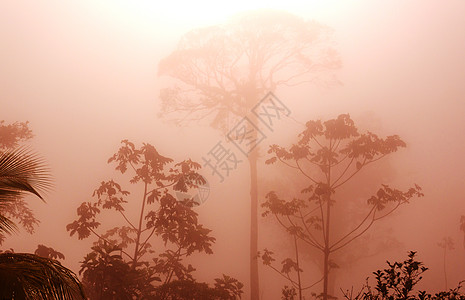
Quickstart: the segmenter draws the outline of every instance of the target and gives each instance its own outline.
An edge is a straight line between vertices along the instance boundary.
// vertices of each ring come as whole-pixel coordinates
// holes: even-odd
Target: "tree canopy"
[[[175,113],[178,117],[177,122],[202,119],[211,115],[211,124],[213,128],[227,129],[231,118],[244,116],[261,97],[280,86],[291,86],[304,83],[317,82],[334,85],[337,81],[332,73],[342,65],[339,56],[332,44],[331,37],[332,29],[314,21],[307,21],[289,13],[278,11],[266,10],[240,14],[225,24],[192,30],[181,38],[176,49],[159,63],[159,74],[169,76],[177,80],[175,84],[162,90],[160,94],[163,113]]]
[[[269,164],[280,163],[293,169],[307,181],[307,185],[302,189],[300,195],[290,199],[282,199],[277,191],[270,191],[266,196],[266,201],[261,205],[265,210],[263,215],[273,215],[279,223],[294,240],[295,257],[283,260],[281,271],[271,265],[274,260],[271,251],[265,249],[261,257],[264,264],[270,266],[286,277],[302,298],[302,289],[313,287],[316,283],[323,282],[323,291],[320,295],[324,300],[333,296],[328,293],[329,276],[331,269],[339,267],[331,258],[333,253],[342,249],[369,230],[374,223],[388,216],[415,197],[422,197],[421,188],[416,184],[404,191],[392,187],[383,182],[374,195],[366,199],[367,207],[361,220],[342,229],[343,232],[335,232],[335,225],[331,218],[338,203],[343,200],[350,201],[336,192],[368,166],[407,145],[396,134],[382,138],[371,132],[360,133],[348,114],[341,114],[336,118],[325,121],[308,121],[294,144],[287,148],[277,145],[271,145],[268,152],[273,156],[265,162]],[[299,242],[319,250],[323,254],[322,265],[323,277],[315,283],[303,284],[300,277],[303,262],[299,262]],[[292,271],[297,273],[293,280],[289,275]]]
[[[337,82],[332,72],[341,66],[340,58],[331,41],[331,29],[314,21],[307,21],[287,12],[268,10],[241,13],[224,25],[212,26],[193,30],[183,36],[175,50],[159,63],[159,74],[168,76],[176,80],[174,84],[161,90],[160,95],[163,116],[171,115],[176,124],[208,119],[211,127],[218,129],[226,134],[266,95],[282,86],[292,86],[305,83],[322,82],[326,84],[333,84]],[[258,203],[258,185],[257,164],[259,147],[253,147],[248,156],[251,186],[250,191],[251,218],[250,233],[250,267],[252,299],[259,300],[259,288],[258,265],[256,254],[258,247],[258,223],[257,219]],[[252,135],[247,137],[248,142],[256,140],[257,131],[252,130]],[[255,122],[258,118],[254,118],[245,130],[258,126]]]
[[[201,165],[189,159],[175,163],[173,159],[163,156],[150,144],[145,143],[139,147],[127,140],[123,140],[117,152],[108,159],[108,163],[115,164],[115,171],[128,176],[128,183],[140,191],[133,194],[122,185],[114,180],[102,181],[93,194],[94,200],[83,202],[77,209],[78,218],[66,226],[71,236],[77,235],[78,239],[84,239],[93,235],[96,239],[93,246],[82,262],[80,271],[87,292],[93,299],[121,297],[121,299],[144,298],[165,299],[165,293],[171,290],[167,287],[174,281],[195,283],[193,274],[195,268],[183,260],[195,253],[213,254],[212,247],[216,239],[211,234],[211,230],[201,224],[194,209],[197,204],[194,197],[184,197],[190,189],[196,189],[200,185],[205,183],[205,179],[197,172]],[[114,216],[111,220],[120,220],[116,225],[111,222],[102,222],[100,215],[106,212]],[[137,204],[140,208],[135,218],[132,209]],[[231,292],[233,299],[241,292],[239,287],[236,292]],[[187,284],[181,285],[187,288]]]

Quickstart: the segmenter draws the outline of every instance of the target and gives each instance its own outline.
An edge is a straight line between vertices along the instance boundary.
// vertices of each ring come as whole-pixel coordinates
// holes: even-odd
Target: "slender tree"
[[[108,159],[108,163],[114,163],[116,171],[130,176],[129,183],[138,188],[140,193],[133,195],[114,180],[103,181],[93,194],[94,201],[83,202],[77,210],[78,219],[66,226],[72,237],[75,233],[80,240],[92,235],[97,238],[91,251],[84,259],[81,266],[83,280],[93,299],[112,299],[116,297],[123,297],[117,299],[150,298],[161,291],[155,287],[167,286],[175,280],[194,281],[192,273],[195,269],[192,265],[184,263],[184,259],[197,252],[211,254],[215,238],[211,236],[211,231],[198,222],[198,215],[193,208],[196,204],[194,198],[178,198],[206,182],[197,172],[201,165],[188,159],[175,164],[171,158],[162,156],[151,144],[144,144],[139,148],[127,140],[123,140],[120,149]],[[113,228],[100,223],[99,216],[104,210],[116,217],[111,219],[121,221]],[[130,208],[139,205],[138,212],[134,215]],[[158,295],[160,299],[165,299],[163,295]]]
[[[460,223],[459,228],[461,232],[462,230],[463,236],[463,246],[465,250],[465,215],[462,215],[460,218]]]
[[[177,80],[173,86],[163,89],[160,94],[163,115],[171,114],[177,124],[209,118],[211,127],[220,129],[225,135],[242,118],[270,91],[275,91],[279,87],[319,81],[331,84],[336,83],[331,72],[340,67],[340,62],[337,52],[330,46],[331,29],[312,21],[306,21],[288,13],[273,11],[263,11],[239,15],[224,26],[215,26],[193,30],[182,37],[176,50],[159,63],[159,74],[169,76]],[[259,286],[257,256],[258,226],[257,222],[258,202],[258,184],[257,163],[259,156],[259,146],[247,152],[250,171],[250,202],[251,208],[250,243],[250,273],[251,299],[259,300]],[[257,131],[248,136],[248,142],[257,141]],[[258,127],[257,118],[253,113],[250,118],[251,123]]]
[[[443,254],[443,269],[445,284],[445,288],[447,291],[448,287],[447,274],[446,255],[448,250],[454,250],[455,246],[454,245],[454,240],[450,237],[445,237],[437,244],[439,247],[444,249]]]
[[[360,134],[349,115],[343,114],[334,119],[323,122],[319,121],[307,121],[304,131],[299,134],[297,142],[287,149],[277,145],[272,145],[268,152],[273,156],[265,162],[271,164],[278,161],[293,169],[306,178],[309,184],[301,191],[303,199],[295,198],[288,200],[281,199],[275,191],[269,192],[266,197],[266,202],[261,205],[266,209],[263,215],[273,215],[292,237],[295,241],[299,241],[318,250],[322,253],[323,285],[321,296],[325,300],[329,298],[328,287],[330,270],[338,265],[331,259],[333,253],[342,249],[369,230],[375,222],[386,217],[414,197],[423,197],[420,187],[416,185],[405,191],[395,189],[383,183],[374,196],[367,199],[368,207],[364,217],[350,229],[351,223],[344,227],[346,232],[337,236],[341,228],[335,228],[331,220],[337,203],[345,199],[337,191],[368,166],[405,146],[404,142],[396,135],[389,136],[383,139],[370,132]],[[302,285],[300,279],[301,265],[296,254],[295,260],[289,259],[283,261],[283,269],[279,272],[284,274],[298,291],[308,287]],[[262,257],[264,264],[271,266],[272,259],[270,251],[265,251]],[[292,266],[297,273],[297,280],[289,277],[290,269],[284,266]],[[295,252],[300,250],[295,242]]]

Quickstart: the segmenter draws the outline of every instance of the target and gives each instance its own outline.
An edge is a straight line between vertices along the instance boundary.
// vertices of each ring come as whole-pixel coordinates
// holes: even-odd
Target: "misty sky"
[[[33,237],[22,231],[18,236],[10,237],[3,247],[23,251],[33,251],[38,242],[53,247],[66,255],[65,264],[78,272],[80,259],[89,251],[90,242],[70,238],[64,227],[75,219],[77,206],[88,199],[100,181],[114,177],[111,166],[105,162],[117,150],[121,139],[152,143],[163,155],[177,159],[190,158],[199,161],[222,136],[204,124],[183,128],[175,127],[157,116],[160,110],[159,91],[168,81],[157,76],[157,63],[172,51],[183,34],[194,28],[218,24],[242,10],[264,8],[284,9],[306,19],[312,19],[334,28],[334,43],[342,58],[343,68],[336,74],[342,85],[332,88],[310,85],[276,90],[277,96],[289,105],[293,119],[282,120],[282,126],[270,140],[276,143],[290,143],[308,119],[332,118],[341,113],[349,113],[362,128],[384,135],[399,134],[409,146],[393,155],[388,162],[393,171],[390,181],[403,187],[416,183],[423,187],[425,196],[404,207],[380,228],[390,229],[402,244],[394,250],[369,259],[358,269],[360,281],[344,279],[343,271],[337,278],[344,284],[359,284],[371,271],[381,267],[386,259],[403,259],[407,250],[417,250],[431,270],[424,281],[434,289],[442,288],[442,251],[436,244],[447,235],[455,239],[457,249],[450,253],[449,277],[453,284],[464,279],[465,255],[458,226],[460,215],[465,215],[464,193],[465,183],[465,133],[465,0],[365,1],[311,1],[305,6],[296,1],[283,4],[266,1],[266,5],[241,2],[224,5],[211,1],[196,5],[173,1],[161,7],[152,1],[26,1],[0,1],[0,108],[5,122],[29,121],[35,137],[29,144],[49,162],[56,187],[46,197],[46,205],[31,197],[30,203],[42,223]],[[207,281],[224,273],[232,275],[247,284],[248,274],[248,169],[245,164],[221,184],[217,178],[209,177],[211,194],[207,202],[199,207],[200,221],[210,228],[217,239],[213,256],[198,257],[199,278]],[[265,219],[260,225],[264,229],[260,247],[278,245],[272,238],[281,236],[277,227]],[[262,267],[262,287],[278,277]]]

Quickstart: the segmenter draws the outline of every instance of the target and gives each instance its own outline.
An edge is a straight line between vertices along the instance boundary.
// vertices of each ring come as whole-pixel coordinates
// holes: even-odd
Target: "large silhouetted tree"
[[[294,242],[292,247],[296,257],[284,260],[281,271],[272,265],[273,259],[271,251],[267,250],[262,254],[263,262],[285,276],[299,293],[302,300],[302,290],[312,285],[304,285],[301,281],[302,263],[299,259],[299,249],[305,244],[315,248],[322,253],[323,285],[321,296],[325,300],[329,298],[328,287],[330,270],[338,265],[330,259],[333,253],[342,249],[369,230],[374,223],[390,215],[400,206],[406,203],[413,197],[422,197],[421,188],[416,185],[403,192],[382,183],[375,195],[368,198],[364,215],[360,220],[345,224],[343,228],[336,228],[331,219],[340,201],[351,201],[338,191],[366,167],[407,145],[396,134],[383,139],[371,132],[359,133],[350,115],[344,114],[327,121],[308,121],[305,129],[298,136],[297,142],[287,149],[277,145],[272,145],[268,152],[274,156],[265,162],[270,164],[278,161],[293,169],[308,181],[308,185],[301,191],[301,195],[292,199],[281,199],[276,191],[272,191],[267,194],[267,201],[261,205],[265,208],[264,215],[272,214],[292,237]],[[297,273],[294,279],[289,274],[293,272]]]
[[[270,91],[274,92],[279,86],[290,86],[318,81],[329,83],[335,83],[331,72],[340,67],[340,61],[336,51],[330,45],[331,29],[312,21],[305,21],[289,13],[272,11],[265,11],[241,14],[226,24],[193,30],[182,37],[175,51],[159,63],[159,73],[177,79],[176,84],[161,91],[162,110],[163,114],[172,113],[175,121],[180,124],[186,121],[209,119],[210,125],[226,134],[232,125],[242,118]],[[251,299],[259,299],[258,265],[256,256],[258,235],[257,220],[258,197],[257,192],[257,173],[258,147],[247,153],[250,170],[251,225],[250,232],[250,271]],[[249,141],[257,140],[256,132],[249,137]],[[252,116],[251,122],[256,123],[257,119]]]

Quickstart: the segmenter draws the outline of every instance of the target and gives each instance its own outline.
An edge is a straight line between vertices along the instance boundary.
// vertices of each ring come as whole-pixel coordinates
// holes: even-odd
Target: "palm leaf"
[[[70,270],[63,266],[56,260],[41,257],[36,255],[24,253],[0,253],[0,299],[55,299],[59,300],[76,299],[86,299],[81,285],[75,274]]]
[[[41,257],[33,254],[17,253],[0,253],[0,299],[55,299],[59,300],[76,299],[86,299],[81,285],[75,274],[55,260]],[[41,193],[51,188],[51,181],[48,169],[46,169],[44,161],[39,157],[25,148],[21,148],[0,154],[0,233],[4,232],[9,233],[15,229],[15,224],[2,214],[6,206],[17,200],[19,195],[24,192],[32,193],[42,199]]]
[[[11,202],[16,200],[19,195],[23,192],[29,192],[43,199],[40,193],[48,190],[51,186],[51,178],[43,160],[35,154],[30,151],[26,148],[20,148],[8,151],[0,154],[0,233],[12,233],[16,228],[15,224],[9,219],[2,214],[6,206],[11,204]]]
[[[16,231],[17,230],[17,226],[16,225],[13,221],[6,217],[0,214],[0,233],[11,233]]]
[[[40,198],[43,199],[39,192],[44,191],[49,189],[51,185],[51,180],[48,169],[45,166],[44,160],[26,148],[20,148],[14,150],[8,151],[0,154],[0,197],[16,196],[22,192],[28,192],[34,194]]]

